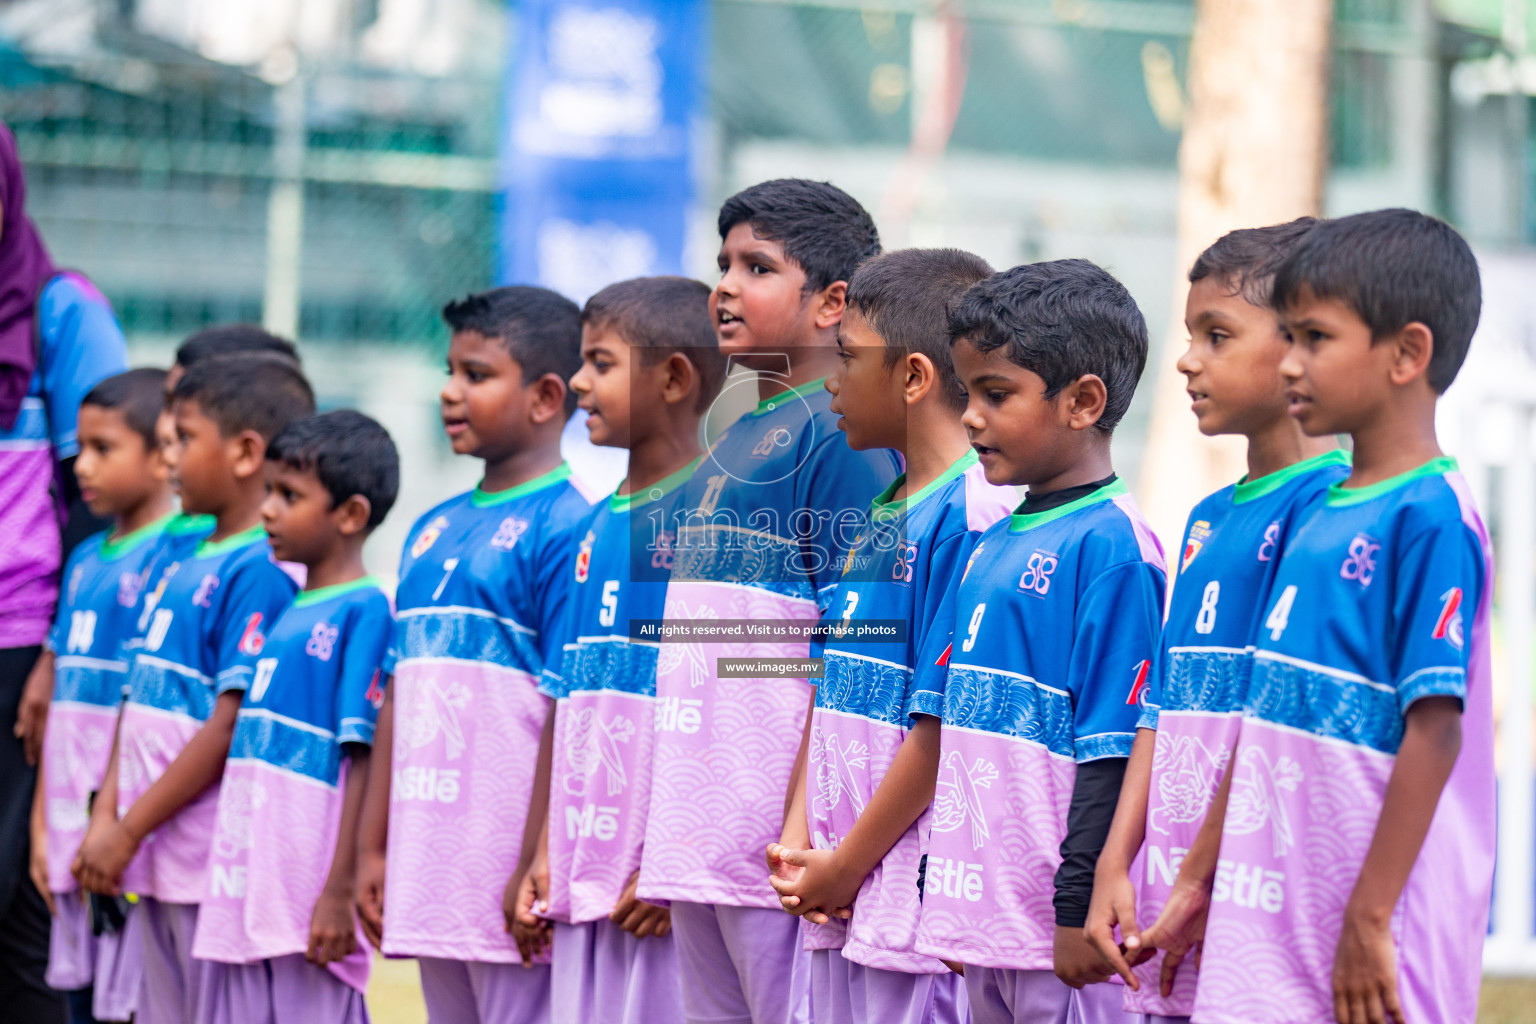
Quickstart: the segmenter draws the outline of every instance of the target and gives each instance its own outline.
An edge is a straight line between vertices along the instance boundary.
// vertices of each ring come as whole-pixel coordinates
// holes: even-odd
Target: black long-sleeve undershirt
[[[1054,911],[1057,926],[1078,928],[1085,925],[1092,891],[1097,859],[1107,839],[1128,762],[1128,758],[1105,758],[1078,765],[1068,814],[1067,831],[1060,847],[1062,862],[1055,876]]]

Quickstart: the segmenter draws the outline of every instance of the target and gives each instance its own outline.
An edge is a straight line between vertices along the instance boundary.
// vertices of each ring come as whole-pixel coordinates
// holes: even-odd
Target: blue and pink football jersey
[[[1183,856],[1195,839],[1235,746],[1252,661],[1253,643],[1277,567],[1291,538],[1325,496],[1328,487],[1349,475],[1348,453],[1336,451],[1301,461],[1280,471],[1223,488],[1195,505],[1185,531],[1179,573],[1171,595],[1159,656],[1149,679],[1141,725],[1158,729],[1150,786],[1146,835],[1137,878],[1138,922],[1153,923],[1166,903]],[[1197,968],[1192,957],[1179,967],[1171,995],[1165,999],[1159,992],[1162,953],[1135,969],[1142,983],[1139,990],[1125,989],[1127,1011],[1185,1017],[1193,1011]]]
[[[932,814],[917,950],[928,955],[985,967],[1050,971],[1053,965],[1054,885],[1078,763],[1128,757],[1139,711],[1139,695],[1158,645],[1165,583],[1161,551],[1120,480],[1043,513],[1014,514],[983,533],[956,592],[953,642],[943,685],[943,722],[940,771]],[[919,691],[914,702],[936,699]]]
[[[275,564],[264,528],[259,525],[216,542],[203,540],[166,565],[141,614],[142,634],[134,643],[119,740],[118,813],[125,813],[165,771],[211,714],[218,695],[227,690],[246,690],[252,674],[248,656],[261,652],[267,630],[296,592],[294,581]],[[124,875],[124,889],[171,903],[197,904],[206,891],[206,866],[220,787],[213,785],[148,836]]]
[[[46,845],[50,889],[55,892],[72,892],[77,886],[69,868],[89,825],[89,799],[106,774],[129,667],[122,653],[123,642],[135,631],[140,606],[163,536],[175,517],[169,515],[113,541],[106,531],[88,538],[75,549],[66,566],[58,610],[47,644],[55,656],[54,692],[47,722],[43,755]]]
[[[1333,1020],[1331,976],[1343,914],[1376,828],[1410,707],[1424,697],[1452,697],[1463,704],[1461,749],[1392,920],[1399,993],[1407,1020],[1472,1021],[1478,996],[1495,849],[1495,798],[1488,620],[1493,573],[1486,532],[1454,459],[1438,458],[1409,473],[1359,489],[1336,486],[1294,537],[1281,559],[1261,623],[1241,730],[1232,761],[1233,776],[1193,1018],[1202,1022],[1320,1022]]]
[[[209,885],[202,902],[193,949],[196,958],[227,963],[249,963],[307,951],[312,914],[329,872],[337,845],[347,764],[343,744],[372,745],[375,717],[383,698],[383,670],[393,625],[389,601],[372,577],[300,593],[275,621],[260,652],[246,658],[252,674],[238,718],[221,787],[209,865]],[[361,991],[366,988],[371,954],[361,936],[353,955],[327,966],[340,979]]]
[[[707,452],[686,488],[679,514],[674,570],[664,610],[668,620],[789,621],[813,628],[837,584],[839,568],[870,500],[897,476],[899,459],[890,451],[853,452],[838,429],[823,382],[819,380],[771,396],[725,430]],[[658,716],[652,788],[639,890],[641,897],[778,909],[778,899],[765,880],[764,849],[781,835],[784,799],[812,691],[804,678],[721,678],[716,670],[720,657],[805,658],[810,650],[807,638],[667,643],[657,672]]]
[[[543,691],[557,700],[549,812],[549,917],[575,924],[605,919],[640,866],[651,790],[657,664],[669,651],[654,637],[642,637],[643,623],[661,620],[673,557],[673,516],[697,462],[636,495],[611,495],[574,531],[579,542],[568,558],[571,585],[562,658],[556,672],[546,672]]]
[[[903,500],[892,498],[904,476],[873,501],[861,533],[849,550],[842,579],[831,602],[826,623],[832,629],[824,643],[825,675],[819,682],[808,751],[806,809],[814,848],[836,848],[865,808],[888,771],[908,731],[910,714],[941,714],[930,690],[914,705],[916,669],[935,665],[950,642],[954,617],[943,610],[981,532],[1006,516],[1018,499],[1014,488],[988,484],[973,450],[931,483]],[[931,816],[926,812],[897,842],[861,886],[849,921],[805,926],[810,948],[841,948],[844,957],[867,966],[910,973],[948,973],[942,962],[914,951],[920,906],[917,884]],[[868,638],[858,635],[861,623],[872,632]],[[898,624],[901,629],[887,638],[885,632]]]
[[[401,567],[394,638],[386,667],[394,674],[394,728],[383,951],[393,954],[515,964],[519,957],[502,917],[502,892],[518,861],[542,731],[550,701],[537,690],[543,670],[559,663],[561,626],[572,575],[573,532],[592,507],[565,465],[513,488],[491,494],[478,489],[451,499],[424,515],[409,533]]]

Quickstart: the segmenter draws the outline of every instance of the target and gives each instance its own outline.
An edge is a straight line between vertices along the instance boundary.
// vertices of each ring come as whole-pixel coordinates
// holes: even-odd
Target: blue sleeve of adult
[[[51,440],[58,460],[68,459],[78,453],[77,424],[80,401],[99,382],[127,369],[127,351],[123,332],[107,300],[89,284],[67,274],[57,278],[45,288],[39,302],[38,314],[42,342],[41,377],[48,410]]]

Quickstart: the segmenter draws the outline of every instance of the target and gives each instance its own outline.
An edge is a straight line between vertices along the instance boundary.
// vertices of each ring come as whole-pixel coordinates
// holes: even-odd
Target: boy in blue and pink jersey
[[[720,349],[741,365],[757,371],[758,406],[718,435],[686,487],[677,527],[677,552],[665,608],[667,619],[787,622],[813,628],[837,584],[837,568],[869,501],[897,475],[897,458],[890,451],[854,452],[836,428],[823,380],[836,366],[835,334],[844,309],[847,281],[860,261],[880,250],[874,222],[856,201],[832,185],[795,179],[764,182],[728,199],[719,213],[721,279],[710,298]],[[778,897],[764,880],[764,849],[780,837],[787,793],[811,692],[804,678],[729,678],[717,672],[721,656],[805,658],[808,638],[789,631],[759,642],[669,644],[656,681],[660,713],[639,897],[671,901],[688,1021],[778,1024],[803,1017],[808,981],[798,922],[780,912]]]
[[[208,876],[193,949],[197,958],[211,962],[196,1020],[207,1024],[253,1024],[281,1020],[365,1024],[369,947],[358,941],[353,896],[357,828],[377,705],[383,701],[383,665],[393,625],[389,600],[363,568],[362,546],[395,502],[399,473],[395,445],[381,426],[361,413],[341,409],[298,421],[274,438],[267,452],[268,495],[261,512],[276,557],[305,566],[306,586],[270,627],[262,650],[247,657],[251,680],[239,713],[219,794]]]
[[[267,629],[295,592],[293,581],[276,565],[260,522],[266,444],[283,427],[314,410],[310,386],[289,361],[267,356],[233,356],[196,366],[177,384],[173,404],[180,444],[170,468],[186,511],[214,516],[214,532],[163,570],[134,649],[114,759],[97,799],[120,816],[97,815],[75,861],[74,872],[84,888],[100,894],[139,893],[144,971],[136,1019],[147,1024],[193,1020],[206,971],[190,954],[199,906],[206,891],[206,868],[221,775],[243,690],[251,683],[247,656],[259,652]]]
[[[657,665],[671,650],[653,634],[662,615],[671,563],[674,512],[700,453],[700,422],[724,381],[725,367],[708,314],[708,286],[685,278],[663,277],[622,281],[595,294],[583,309],[583,365],[571,381],[594,443],[629,450],[628,474],[614,495],[598,505],[575,531],[579,544],[566,555],[571,584],[561,663],[545,674],[544,692],[557,699],[544,864],[530,872],[524,904],[532,904],[536,882],[547,902],[542,914],[553,919],[552,1017],[556,1024],[641,1024],[682,1019],[682,995],[669,910],[635,898],[649,808]]]
[[[830,628],[821,649],[825,664],[802,756],[806,771],[792,794],[781,845],[768,849],[776,868],[772,883],[791,913],[810,914],[804,929],[812,954],[811,1011],[820,1024],[891,1022],[957,1024],[966,1019],[963,984],[942,962],[914,951],[920,905],[917,885],[938,766],[940,708],[912,704],[915,674],[936,662],[949,642],[951,620],[943,605],[980,532],[1005,516],[1018,499],[1012,487],[989,485],[959,419],[965,404],[952,364],[946,310],[970,287],[993,273],[984,260],[956,250],[908,250],[874,257],[855,271],[839,333],[840,368],[828,381],[833,411],[854,450],[889,448],[900,452],[908,470],[874,500],[847,557],[824,624]],[[851,905],[851,918],[837,921],[826,913]]]
[[[523,964],[509,931],[514,917],[505,890],[515,894],[537,836],[525,833],[525,821],[542,817],[544,801],[534,777],[551,701],[537,690],[542,671],[557,664],[576,525],[591,507],[559,453],[560,433],[575,403],[565,382],[580,364],[580,320],[576,305],[545,289],[519,286],[496,289],[448,304],[443,315],[453,331],[447,358],[450,376],[440,395],[443,423],[455,452],[485,460],[481,485],[426,512],[408,534],[396,596],[397,620],[387,666],[394,676],[382,710],[360,838],[358,900],[365,927],[386,954],[418,957],[428,1014],[436,1021],[546,1020],[549,1002],[549,967]]]
[[[1146,699],[1113,828],[1098,863],[1088,930],[1090,940],[1127,980],[1126,1008],[1162,1020],[1187,1018],[1194,1005],[1196,964],[1178,950],[1132,969],[1119,950],[1161,941],[1155,925],[1141,938],[1136,927],[1150,925],[1169,902],[1204,897],[1220,834],[1220,815],[1204,827],[1207,809],[1230,764],[1251,666],[1252,647],[1276,568],[1289,540],[1332,485],[1348,475],[1348,457],[1331,438],[1308,438],[1290,415],[1278,366],[1289,348],[1269,297],[1275,270],[1315,222],[1307,217],[1291,223],[1229,233],[1204,252],[1191,268],[1185,320],[1191,339],[1177,366],[1185,376],[1200,430],[1207,435],[1238,434],[1247,440],[1248,475],[1199,502],[1190,515],[1159,652],[1144,692]],[[1133,879],[1129,870],[1141,851],[1141,873]],[[1203,826],[1207,842],[1196,843]]]
[[[32,878],[54,911],[47,979],[52,988],[73,993],[80,990],[97,1020],[127,1020],[132,1016],[139,982],[137,936],[116,927],[95,933],[89,898],[81,892],[69,869],[90,822],[91,796],[100,786],[108,766],[127,674],[122,645],[133,633],[147,582],[172,524],[181,525],[174,513],[174,497],[153,435],[165,372],[139,368],[105,380],[85,395],[78,416],[80,451],[73,467],[83,495],[94,513],[112,517],[114,528],[84,540],[67,561],[55,624],[39,664],[53,679],[53,699],[48,718],[32,818]]]
[[[1087,261],[1067,260],[1016,267],[971,288],[949,317],[956,369],[969,397],[964,422],[990,482],[1029,485],[1018,512],[988,529],[978,541],[954,595],[954,635],[940,692],[919,693],[920,707],[942,707],[941,759],[926,863],[917,951],[964,965],[972,1019],[978,1023],[1123,1020],[1120,986],[1096,984],[1113,974],[1083,937],[1094,864],[1108,831],[1139,713],[1138,695],[1156,651],[1164,588],[1162,557],[1154,537],[1111,467],[1111,434],[1130,402],[1148,352],[1145,322],[1133,299],[1113,277]]]
[[[1293,414],[1309,436],[1352,435],[1354,467],[1294,536],[1281,558],[1258,634],[1251,681],[1232,767],[1219,853],[1228,870],[1215,875],[1193,1021],[1280,1023],[1474,1020],[1494,862],[1495,800],[1488,624],[1493,569],[1486,534],[1455,461],[1442,455],[1433,429],[1437,400],[1459,371],[1480,314],[1480,281],[1475,257],[1452,227],[1416,212],[1386,209],[1319,224],[1276,273],[1275,299],[1292,346],[1281,366]]]

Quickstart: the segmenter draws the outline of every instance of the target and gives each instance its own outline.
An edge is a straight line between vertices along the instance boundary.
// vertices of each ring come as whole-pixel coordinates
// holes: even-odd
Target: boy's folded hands
[[[826,924],[834,917],[844,920],[851,918],[853,903],[864,876],[848,878],[838,862],[835,851],[798,848],[775,843],[767,847],[767,858],[770,871],[770,883],[778,894],[785,912],[804,917],[815,924]]]

